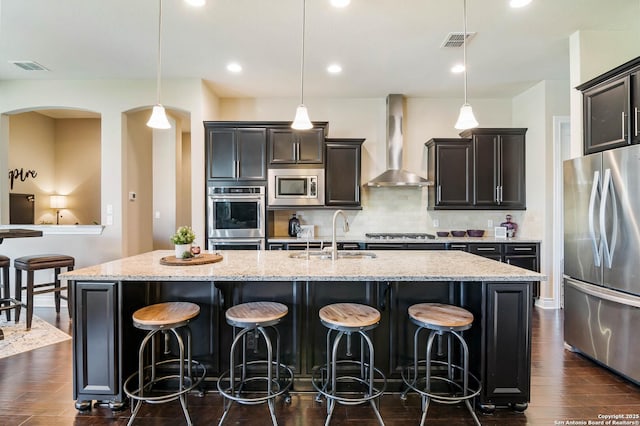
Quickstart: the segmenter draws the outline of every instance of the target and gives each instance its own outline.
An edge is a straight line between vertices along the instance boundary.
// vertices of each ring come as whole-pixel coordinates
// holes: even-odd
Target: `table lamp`
[[[50,207],[54,209],[56,209],[56,224],[59,225],[60,213],[60,209],[62,209],[66,208],[66,196],[60,195],[52,195],[50,198]]]

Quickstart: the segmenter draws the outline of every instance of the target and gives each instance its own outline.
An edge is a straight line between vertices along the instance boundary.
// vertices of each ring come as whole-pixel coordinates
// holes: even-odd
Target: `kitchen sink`
[[[291,253],[289,255],[290,258],[299,259],[331,259],[331,252],[327,251],[301,251],[297,252]],[[372,259],[377,257],[375,253],[370,252],[358,251],[338,251],[338,259]]]

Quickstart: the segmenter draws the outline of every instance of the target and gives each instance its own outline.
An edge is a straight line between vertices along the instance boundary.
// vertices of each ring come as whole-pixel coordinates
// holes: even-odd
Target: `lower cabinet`
[[[519,410],[525,409],[530,398],[531,334],[521,332],[531,328],[531,293],[530,286],[521,284],[501,283],[485,283],[485,293],[486,314],[484,321],[484,336],[483,340],[485,348],[481,369],[483,384],[480,398],[484,406],[489,410],[493,409],[497,405],[503,405],[508,404]]]
[[[121,370],[118,324],[119,319],[116,283],[111,282],[101,283],[77,283],[72,287],[74,304],[73,314],[74,322],[73,332],[74,348],[73,354],[74,360],[74,379],[73,394],[77,405],[95,399],[110,399],[115,395],[117,401],[122,401],[122,394],[120,386],[122,379]]]
[[[229,351],[235,330],[225,320],[226,309],[241,303],[264,300],[280,302],[289,308],[288,314],[277,327],[281,340],[281,361],[290,366],[295,374],[294,391],[313,391],[310,378],[315,368],[326,363],[326,328],[321,324],[318,313],[321,308],[331,303],[350,302],[366,304],[379,310],[381,314],[379,326],[369,332],[375,347],[375,366],[384,373],[388,381],[387,391],[396,392],[402,389],[401,370],[410,363],[413,356],[413,334],[416,328],[408,318],[407,308],[415,303],[428,302],[450,303],[465,307],[473,313],[475,320],[472,328],[463,333],[470,349],[472,372],[483,382],[479,402],[486,412],[504,404],[520,410],[526,409],[530,394],[531,283],[521,282],[399,282],[393,281],[329,282],[285,281],[235,282],[70,282],[73,295],[73,363],[74,382],[73,395],[78,409],[87,409],[92,400],[107,401],[114,407],[121,407],[126,398],[122,388],[123,381],[137,368],[138,345],[146,333],[133,327],[130,317],[135,310],[152,303],[167,301],[191,301],[201,306],[200,316],[190,324],[193,336],[193,357],[207,366],[206,388],[215,389],[216,378],[230,367]],[[264,356],[264,345],[249,334],[247,356],[249,360]],[[361,340],[355,335],[352,339],[352,356],[359,357]],[[339,357],[348,358],[342,348]],[[446,354],[446,344],[439,352]],[[170,352],[175,353],[177,348],[170,346]],[[422,347],[418,355],[425,354]]]

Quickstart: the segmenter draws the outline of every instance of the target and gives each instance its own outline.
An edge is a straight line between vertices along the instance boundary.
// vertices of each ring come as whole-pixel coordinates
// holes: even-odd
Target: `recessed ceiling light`
[[[226,68],[227,68],[228,71],[234,73],[239,73],[242,71],[242,67],[240,64],[233,62],[234,63],[229,63]]]
[[[464,72],[465,68],[463,64],[456,64],[451,68],[451,72],[454,73],[460,73]]]
[[[338,74],[342,72],[342,68],[341,65],[337,64],[331,64],[327,67],[327,71],[332,74]]]
[[[330,0],[332,6],[333,6],[337,8],[343,8],[349,5],[351,0]]]
[[[206,2],[206,0],[185,0],[186,3],[192,6],[199,7],[204,6]]]
[[[510,3],[509,3],[512,8],[518,8],[523,7],[529,4],[533,0],[510,0]]]

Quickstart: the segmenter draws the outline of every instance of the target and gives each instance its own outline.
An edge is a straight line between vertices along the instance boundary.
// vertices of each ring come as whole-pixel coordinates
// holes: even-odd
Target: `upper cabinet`
[[[327,139],[325,146],[326,151],[325,190],[325,206],[334,206],[359,207],[361,203],[360,197],[361,153],[361,146],[365,139]]]
[[[577,87],[583,94],[583,119],[584,141],[584,154],[588,154],[640,142],[640,131],[639,124],[640,116],[640,56]]]
[[[459,134],[462,138],[472,138],[474,157],[474,206],[480,208],[517,210],[526,208],[525,157],[525,128],[477,128],[467,130]]]
[[[525,135],[527,128],[475,128],[460,133],[461,139],[432,139],[427,142],[429,167],[429,178],[435,185],[429,188],[429,209],[485,209],[522,210],[526,209],[525,156]]]
[[[206,175],[208,180],[241,180],[251,181],[267,179],[266,158],[267,135],[265,127],[237,127],[205,122]]]
[[[269,158],[269,164],[274,165],[318,165],[324,164],[324,151],[325,125],[314,123],[314,128],[307,130],[295,130],[288,127],[284,128],[270,128],[268,132]]]
[[[471,139],[447,138],[435,138],[426,142],[428,153],[428,180],[435,184],[428,187],[429,208],[442,209],[450,209],[467,208],[473,206],[473,152]]]

